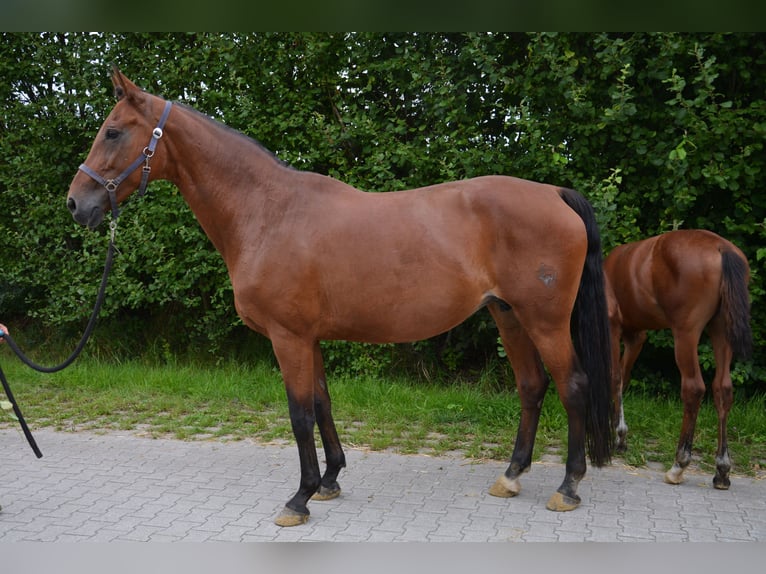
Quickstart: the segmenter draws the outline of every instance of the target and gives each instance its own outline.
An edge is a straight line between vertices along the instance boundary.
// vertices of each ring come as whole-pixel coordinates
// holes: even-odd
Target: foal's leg
[[[618,321],[612,321],[611,312],[610,310],[610,346],[612,358],[611,390],[613,410],[613,420],[615,424],[616,437],[615,448],[616,452],[624,452],[626,449],[626,437],[628,428],[625,422],[623,404],[623,382],[620,367],[620,343],[622,336],[622,331]]]
[[[539,356],[533,343],[510,309],[503,311],[497,303],[489,304],[489,309],[498,327],[502,342],[513,371],[521,404],[521,417],[513,452],[508,469],[497,480],[489,491],[490,495],[501,497],[512,497],[517,495],[521,488],[519,477],[522,473],[528,470],[531,464],[532,453],[542,405],[549,382],[546,376]]]
[[[632,369],[647,339],[647,334],[645,330],[638,332],[623,332],[623,339],[624,351],[620,363],[622,383],[622,393],[624,394],[630,383]]]
[[[684,481],[682,475],[691,460],[693,440],[698,412],[705,392],[705,386],[701,374],[697,352],[700,331],[684,331],[673,329],[676,362],[681,374],[681,395],[684,409],[680,436],[677,448],[675,462],[665,475],[665,482],[672,484],[679,484]]]
[[[272,336],[272,344],[279,363],[287,393],[291,424],[298,448],[300,462],[301,476],[298,490],[275,519],[275,523],[280,526],[294,526],[305,523],[309,517],[307,502],[318,489],[321,482],[314,435],[315,413],[315,365],[314,341],[307,341],[293,336],[285,335],[278,337]]]
[[[619,354],[619,341],[614,341],[615,334],[613,330],[612,336],[613,340],[613,359],[612,365],[615,370],[619,368],[618,383],[618,392],[613,394],[615,414],[617,441],[615,447],[616,452],[625,452],[627,448],[627,436],[628,428],[624,414],[624,394],[629,384],[633,366],[638,357],[647,338],[646,331],[635,332],[623,331],[622,336],[624,350],[620,361]],[[615,346],[617,346],[617,353],[614,352]]]
[[[314,349],[314,374],[315,378],[314,393],[314,404],[317,422],[325,454],[327,466],[318,491],[312,496],[312,500],[328,500],[338,497],[341,492],[337,479],[340,470],[346,466],[345,458],[333,419],[331,411],[331,400],[327,386],[320,346],[317,342]]]
[[[733,402],[733,388],[730,373],[730,367],[733,354],[725,334],[725,327],[723,323],[723,319],[717,316],[710,325],[709,333],[713,347],[716,365],[715,375],[712,384],[713,397],[718,416],[718,447],[716,455],[716,471],[713,482],[715,488],[725,490],[729,488],[730,484],[729,474],[731,467],[731,462],[728,450],[727,433],[727,418]]]

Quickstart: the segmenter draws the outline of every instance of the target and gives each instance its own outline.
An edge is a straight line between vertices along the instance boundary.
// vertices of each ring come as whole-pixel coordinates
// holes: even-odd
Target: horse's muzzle
[[[91,231],[100,225],[104,218],[104,213],[103,208],[99,205],[93,205],[88,202],[79,202],[72,197],[67,198],[67,207],[77,223],[87,226]]]

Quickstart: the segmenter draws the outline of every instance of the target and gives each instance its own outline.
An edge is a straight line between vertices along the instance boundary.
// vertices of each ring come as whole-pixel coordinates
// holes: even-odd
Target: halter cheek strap
[[[148,161],[153,157],[157,143],[163,135],[163,129],[172,106],[172,102],[166,101],[164,109],[158,124],[153,130],[151,139],[149,143],[143,150],[141,155],[123,171],[120,175],[113,179],[107,179],[102,176],[84,164],[79,165],[79,169],[85,173],[106,189],[110,200],[113,219],[116,219],[119,215],[119,210],[116,197],[116,191],[120,184],[134,171],[143,163],[142,175],[140,184],[138,188],[139,195],[142,196],[145,192],[151,168]]]

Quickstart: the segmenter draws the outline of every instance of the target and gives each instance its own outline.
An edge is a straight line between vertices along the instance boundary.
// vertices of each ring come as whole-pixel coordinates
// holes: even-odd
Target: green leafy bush
[[[731,239],[745,251],[752,265],[753,326],[756,349],[753,361],[737,368],[737,383],[753,388],[764,372],[764,267],[766,236],[766,195],[760,192],[766,160],[766,35],[706,33],[419,34],[415,33],[229,34],[64,33],[2,34],[0,41],[0,154],[0,231],[3,237],[0,316],[30,319],[42,330],[82,325],[93,302],[106,248],[106,229],[91,233],[74,224],[64,205],[67,187],[113,101],[107,72],[113,61],[146,90],[186,103],[255,138],[294,167],[329,174],[368,191],[383,192],[490,173],[502,173],[580,189],[596,206],[606,248],[679,227],[704,227]],[[224,265],[171,185],[153,182],[145,199],[131,199],[120,221],[118,257],[103,314],[110,320],[144,322],[168,341],[184,335],[203,348],[219,349],[239,327]],[[414,348],[452,370],[483,364],[496,351],[496,333],[481,313],[450,333],[420,345],[373,351],[364,346],[327,346],[335,368],[349,372],[387,365],[391,352],[410,357]],[[668,338],[656,338],[651,344],[666,347]]]

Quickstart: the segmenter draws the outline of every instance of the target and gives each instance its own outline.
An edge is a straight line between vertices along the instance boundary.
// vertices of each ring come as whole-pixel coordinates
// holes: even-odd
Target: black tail
[[[610,335],[602,263],[601,241],[593,207],[579,192],[562,188],[559,193],[564,202],[580,216],[585,224],[588,242],[588,249],[572,318],[572,326],[575,348],[582,367],[588,379],[589,394],[586,421],[586,444],[591,462],[596,466],[602,466],[610,462],[613,445],[613,430],[610,385],[611,367]]]
[[[726,327],[726,337],[732,349],[734,356],[743,359],[748,359],[752,352],[752,334],[750,322],[750,303],[748,287],[750,273],[748,263],[732,251],[726,250],[721,252],[722,258],[722,282],[720,291],[721,297],[721,306],[720,311],[723,315]]]

